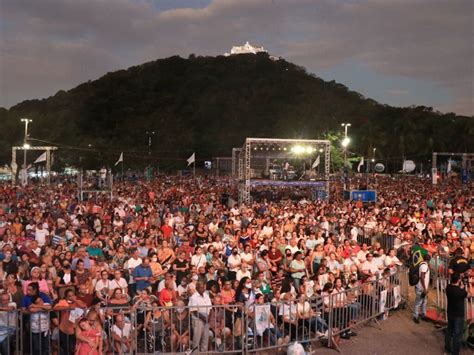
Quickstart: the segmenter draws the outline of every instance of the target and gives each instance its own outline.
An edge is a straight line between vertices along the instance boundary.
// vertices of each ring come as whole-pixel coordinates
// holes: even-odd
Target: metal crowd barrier
[[[400,271],[393,275],[366,282],[356,287],[326,296],[324,301],[325,307],[325,314],[328,320],[329,332],[329,345],[335,345],[337,349],[337,344],[332,344],[333,340],[336,336],[342,335],[363,324],[374,321],[385,319],[388,314],[389,310],[396,309],[407,303],[408,297],[408,287],[406,269],[402,268]]]
[[[92,308],[83,313],[73,311],[70,317],[85,318],[76,325],[74,337],[59,332],[60,312],[48,311],[33,313],[24,313],[20,311],[0,311],[0,353],[8,355],[21,354],[48,355],[75,354],[76,344],[85,342],[77,338],[79,327],[97,329],[92,331],[82,331],[79,335],[87,337],[97,347],[100,341],[103,353],[116,354],[128,353],[147,354],[155,353],[174,354],[194,351],[198,353],[258,353],[265,350],[281,349],[296,341],[306,345],[322,340],[329,346],[335,345],[333,339],[347,331],[370,321],[383,319],[389,310],[398,308],[408,300],[408,285],[405,268],[394,274],[364,283],[357,287],[328,295],[319,295],[310,299],[282,300],[250,306],[236,305],[218,305],[193,307],[185,306],[159,307],[156,301],[144,305]],[[474,312],[474,302],[471,298],[467,309]]]
[[[431,266],[430,268],[432,280],[437,280],[438,278],[445,279],[449,279],[449,271],[448,273],[450,259],[449,257],[434,255],[431,260],[430,262]]]
[[[447,308],[448,304],[446,292],[446,288],[449,283],[449,279],[440,277],[436,279],[436,322],[447,323]],[[469,322],[474,322],[474,295],[470,294],[466,299],[465,304],[465,320]]]

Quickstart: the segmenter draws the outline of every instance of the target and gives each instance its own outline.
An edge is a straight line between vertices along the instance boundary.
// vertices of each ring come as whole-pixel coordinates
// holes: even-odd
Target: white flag
[[[452,164],[451,159],[448,160],[447,169],[447,173],[450,173],[452,170]]]
[[[195,163],[195,153],[193,153],[187,160],[188,166],[194,163]]]
[[[35,163],[39,163],[45,161],[46,161],[46,152],[42,153],[34,162],[35,165]]]
[[[123,162],[123,152],[122,152],[118,160],[115,164],[116,167],[119,163]]]
[[[361,161],[359,163],[357,168],[358,172],[360,172],[360,168],[364,165],[364,157],[362,157]]]
[[[319,166],[320,162],[320,155],[318,155],[318,156],[314,162],[311,168],[314,169]]]

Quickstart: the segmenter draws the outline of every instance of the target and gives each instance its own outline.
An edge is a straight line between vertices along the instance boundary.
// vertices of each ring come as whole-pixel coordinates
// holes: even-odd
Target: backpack
[[[408,278],[410,287],[411,286],[416,286],[420,280],[420,276],[419,271],[421,264],[425,263],[426,262],[422,262],[417,264],[413,264],[409,267]]]
[[[409,268],[408,277],[409,284],[410,286],[414,286],[418,284],[419,280],[419,265],[415,265],[411,264]]]

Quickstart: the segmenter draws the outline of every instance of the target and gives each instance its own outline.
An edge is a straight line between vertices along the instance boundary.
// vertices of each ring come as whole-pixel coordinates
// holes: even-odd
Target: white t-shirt
[[[132,327],[130,323],[125,323],[123,329],[119,328],[118,326],[114,324],[112,328],[112,332],[123,338],[123,337],[128,338],[129,338],[132,331]]]
[[[107,291],[111,289],[110,284],[112,283],[108,280],[104,281],[101,279],[99,280],[98,280],[95,286],[95,291],[101,292],[105,287],[107,290]]]
[[[430,272],[428,264],[426,262],[422,262],[420,265],[419,270],[420,281],[418,282],[417,287],[419,288],[423,288],[422,283],[423,280],[425,285],[427,288],[429,284],[430,275]],[[425,273],[424,280],[421,279],[421,274],[424,273]]]
[[[257,335],[262,336],[266,329],[273,328],[274,328],[273,324],[272,324],[270,316],[271,312],[271,309],[269,304],[259,304],[254,306],[255,318],[255,326]]]
[[[133,268],[134,269],[138,266],[142,264],[142,259],[140,258],[135,259],[133,258],[129,258],[127,262],[127,267],[129,270]],[[130,278],[129,282],[130,284],[135,283],[135,282],[132,276],[132,272],[130,272]]]
[[[206,257],[204,254],[198,255],[196,254],[192,256],[191,261],[191,265],[195,266],[197,268],[201,267],[205,267],[207,262]]]
[[[113,290],[117,289],[115,288],[119,288],[123,291],[122,292],[129,286],[124,278],[120,278],[118,281],[115,279],[111,280],[109,284],[110,288]],[[97,288],[97,285],[96,286]]]
[[[230,271],[237,272],[240,268],[241,261],[241,257],[239,255],[235,255],[231,254],[228,258],[228,260],[227,260]]]
[[[36,229],[35,234],[35,239],[38,243],[38,247],[39,245],[41,247],[45,245],[46,241],[46,236],[50,235],[49,234],[48,230],[44,229]]]
[[[251,278],[251,272],[248,270],[244,272],[243,273],[242,269],[239,269],[236,274],[236,280],[239,281],[243,278],[246,277]]]

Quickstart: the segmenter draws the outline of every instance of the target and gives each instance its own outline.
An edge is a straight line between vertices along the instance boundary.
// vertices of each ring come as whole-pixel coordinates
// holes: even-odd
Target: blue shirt
[[[30,305],[31,305],[33,301],[31,300],[33,299],[32,296],[26,295],[25,295],[22,300],[22,308],[24,308],[28,309]],[[40,291],[39,296],[42,299],[45,304],[51,304],[51,301],[49,297],[45,294],[41,292]]]
[[[133,277],[136,281],[136,278],[146,277],[151,278],[153,275],[150,267],[145,267],[141,264],[134,269],[133,276]],[[136,282],[136,287],[138,291],[140,291],[144,289],[150,285],[149,281],[141,280],[137,281]]]

